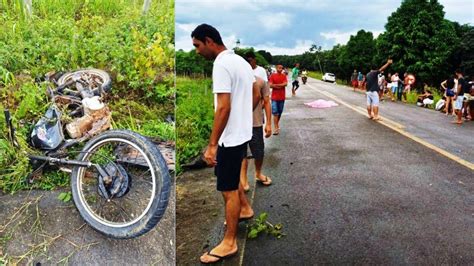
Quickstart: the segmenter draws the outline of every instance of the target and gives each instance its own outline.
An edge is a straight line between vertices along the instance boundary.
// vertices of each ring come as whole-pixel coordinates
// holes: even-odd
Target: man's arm
[[[386,69],[389,65],[393,63],[392,59],[388,59],[386,63],[379,69],[379,73],[380,72]]]
[[[440,84],[443,89],[446,90],[446,87],[445,87],[447,84],[447,80],[444,81]]]
[[[217,93],[217,105],[215,114],[214,119],[212,131],[210,137],[208,146],[204,154],[204,158],[208,165],[212,167],[216,165],[217,161],[216,160],[216,155],[217,151],[218,141],[223,132],[228,121],[231,109],[231,93]]]
[[[265,111],[265,115],[266,119],[265,118],[266,123],[265,128],[265,137],[270,137],[272,133],[271,124],[272,124],[271,115],[271,107],[270,96],[268,95],[263,98],[263,106]],[[269,88],[265,88],[268,90],[269,90]],[[264,85],[267,86],[267,84]]]
[[[257,78],[255,82],[253,84],[253,94],[252,92],[253,100],[252,110],[254,110],[257,106],[262,97],[260,92],[260,88],[261,88],[264,82],[262,79],[258,78]]]

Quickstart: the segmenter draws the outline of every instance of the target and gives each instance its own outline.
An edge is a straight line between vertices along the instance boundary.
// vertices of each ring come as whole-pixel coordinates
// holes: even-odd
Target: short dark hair
[[[191,37],[203,42],[204,44],[206,41],[206,37],[208,37],[213,40],[216,44],[220,45],[224,45],[221,37],[218,31],[213,26],[206,24],[202,24],[198,26],[191,32]]]
[[[460,70],[459,68],[455,70],[455,73],[463,74],[463,71],[462,73],[461,68]]]
[[[255,59],[256,57],[255,53],[253,51],[249,51],[245,53],[245,58],[251,58]]]

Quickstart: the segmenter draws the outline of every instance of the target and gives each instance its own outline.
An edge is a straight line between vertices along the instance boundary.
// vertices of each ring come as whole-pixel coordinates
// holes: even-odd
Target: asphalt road
[[[274,184],[270,187],[257,186],[252,197],[255,213],[267,212],[271,223],[282,223],[285,237],[279,240],[268,236],[262,236],[254,240],[245,240],[241,232],[239,256],[224,263],[230,265],[269,265],[364,264],[472,264],[474,260],[474,170],[468,166],[474,160],[474,122],[466,123],[461,127],[449,124],[451,119],[437,112],[405,104],[386,102],[381,105],[382,122],[370,121],[365,112],[365,94],[355,93],[349,88],[310,79],[308,85],[301,86],[296,97],[287,98],[281,124],[281,135],[271,137],[266,143],[266,152],[264,172],[272,177]],[[318,99],[338,99],[340,106],[325,109],[312,109],[303,104]],[[468,162],[463,166],[459,161]]]

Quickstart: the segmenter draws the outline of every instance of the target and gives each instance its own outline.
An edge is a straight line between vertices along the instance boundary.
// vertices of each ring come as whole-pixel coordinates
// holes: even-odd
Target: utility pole
[[[142,10],[142,14],[145,15],[148,11],[150,7],[151,3],[151,0],[145,0],[143,6]]]
[[[24,6],[26,13],[27,16],[31,18],[32,14],[32,0],[23,0]]]
[[[320,68],[321,73],[324,73],[322,68],[321,65],[319,57],[319,54],[322,48],[320,45],[319,47],[315,44],[313,44],[309,50],[311,51],[309,52],[315,52],[316,58],[318,62],[318,64]]]

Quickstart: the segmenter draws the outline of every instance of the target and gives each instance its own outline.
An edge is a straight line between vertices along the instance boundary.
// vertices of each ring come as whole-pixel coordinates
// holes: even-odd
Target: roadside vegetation
[[[177,135],[176,150],[176,165],[177,173],[181,172],[181,165],[185,164],[195,157],[199,156],[208,143],[208,139],[212,129],[213,115],[213,96],[211,84],[211,79],[203,77],[199,78],[193,78],[178,76],[176,82],[177,89],[176,110],[176,117],[177,121],[176,126]]]
[[[6,127],[3,115],[0,120],[0,190],[7,193],[12,193],[20,189],[32,188],[51,189],[69,184],[67,175],[55,172],[49,173],[33,184],[24,183],[26,176],[31,171],[26,154],[36,152],[27,145],[27,137],[34,123],[42,116],[49,105],[46,95],[45,86],[34,81],[50,71],[69,71],[90,67],[103,69],[111,75],[113,84],[108,103],[112,111],[113,127],[130,129],[154,138],[168,140],[175,140],[174,121],[174,2],[166,0],[153,1],[148,13],[142,14],[143,1],[123,0],[55,0],[33,1],[32,16],[28,16],[21,0],[0,0],[0,110],[7,108],[11,110],[21,148],[17,150],[8,142]]]

